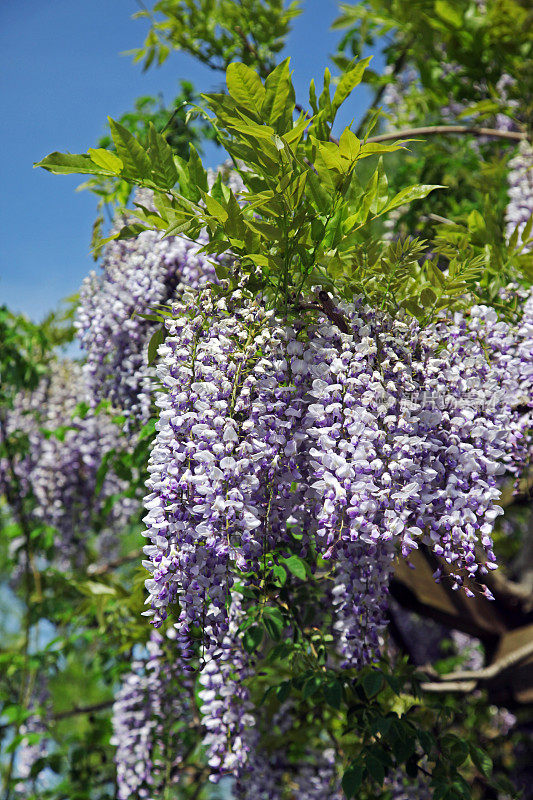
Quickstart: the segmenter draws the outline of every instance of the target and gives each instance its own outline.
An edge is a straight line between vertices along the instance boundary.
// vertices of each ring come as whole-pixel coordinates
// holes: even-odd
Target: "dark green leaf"
[[[363,765],[356,763],[352,763],[344,773],[342,780],[342,788],[347,798],[356,797],[362,784],[363,774]]]
[[[339,710],[342,700],[342,685],[340,681],[336,679],[333,679],[324,684],[323,691],[326,702],[334,708]]]
[[[473,744],[469,744],[469,748],[471,757],[474,764],[481,773],[487,777],[490,777],[493,767],[492,760],[489,755],[480,748]]]
[[[366,695],[369,699],[375,696],[381,689],[383,682],[383,678],[382,673],[376,670],[372,669],[364,675],[361,681]]]
[[[304,562],[298,556],[294,555],[284,560],[285,565],[293,575],[302,580],[306,579],[306,570]]]
[[[429,287],[425,287],[420,293],[420,301],[422,305],[426,308],[432,307],[437,299],[437,295],[435,294],[434,290]]]
[[[255,625],[247,629],[243,637],[243,644],[246,651],[252,654],[259,647],[263,639],[263,629],[259,625]]]
[[[276,641],[280,639],[285,627],[283,617],[279,609],[271,606],[265,606],[263,614],[263,621],[269,636]]]
[[[148,346],[148,364],[153,363],[156,358],[159,345],[163,343],[166,337],[166,330],[164,326],[161,326],[153,333],[150,339]]]

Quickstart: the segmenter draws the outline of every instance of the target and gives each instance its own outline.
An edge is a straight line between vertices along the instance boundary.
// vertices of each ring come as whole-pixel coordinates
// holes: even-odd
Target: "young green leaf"
[[[302,580],[306,579],[306,570],[304,562],[298,556],[294,555],[284,559],[283,563],[292,574],[296,577]]]
[[[295,99],[295,94],[290,75],[289,64],[291,59],[287,58],[278,65],[267,77],[265,81],[265,95],[261,109],[261,118],[275,129],[278,134],[284,134],[287,130],[286,122],[291,122]]]
[[[158,133],[152,123],[150,123],[149,132],[149,154],[154,172],[163,179],[163,188],[171,189],[178,180],[178,175],[173,158],[173,153],[171,148],[164,137]]]
[[[108,119],[113,139],[118,155],[122,161],[124,166],[124,175],[128,177],[140,179],[150,177],[151,171],[151,163],[147,154],[144,149],[135,137],[123,126],[109,117]]]
[[[335,114],[342,104],[347,98],[355,87],[360,84],[365,70],[372,59],[372,55],[362,60],[351,69],[343,74],[337,86],[332,102],[332,107]]]
[[[34,167],[41,167],[50,172],[57,174],[89,174],[107,176],[113,176],[115,173],[108,168],[100,167],[93,161],[89,155],[83,154],[76,154],[53,152],[39,162],[34,163]]]
[[[257,119],[261,119],[262,106],[266,96],[265,88],[261,82],[260,78],[254,70],[242,63],[237,62],[229,64],[226,74],[226,81],[229,93],[234,100],[256,116]]]
[[[415,185],[403,189],[395,195],[380,213],[386,213],[404,204],[409,203],[415,200],[424,198],[433,190],[447,187],[440,185]]]
[[[462,27],[463,21],[462,15],[457,7],[447,0],[435,0],[434,8],[437,15],[443,20],[453,27],[459,29]]]
[[[118,176],[123,168],[123,163],[121,159],[109,150],[102,148],[94,149],[90,147],[88,154],[93,162],[98,166],[109,171]]]

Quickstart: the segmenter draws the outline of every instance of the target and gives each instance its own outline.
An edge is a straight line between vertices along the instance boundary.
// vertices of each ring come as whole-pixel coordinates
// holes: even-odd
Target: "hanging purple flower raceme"
[[[344,800],[345,796],[341,788],[336,766],[337,762],[335,749],[325,746],[323,750],[312,753],[312,761],[304,761],[297,765],[296,773],[292,782],[295,786],[294,797],[300,800],[321,800],[325,798],[329,800]]]
[[[118,800],[129,800],[134,797],[155,799],[163,796],[170,786],[179,784],[180,769],[184,756],[183,732],[192,725],[192,687],[188,678],[184,678],[181,659],[173,652],[170,660],[164,650],[164,638],[154,630],[147,645],[147,656],[134,661],[117,694],[113,708],[113,735],[110,742],[117,747],[115,758],[117,769]]]
[[[334,572],[333,602],[336,614],[334,624],[345,666],[364,664],[378,654],[393,558],[400,553],[405,559],[422,541],[449,564],[455,588],[496,566],[490,533],[501,509],[496,505],[499,495],[498,475],[507,469],[516,472],[524,462],[526,451],[525,423],[512,408],[516,375],[521,374],[512,351],[513,332],[485,308],[473,309],[469,323],[461,319],[421,331],[414,320],[408,324],[375,315],[357,304],[342,307],[353,334],[342,334],[327,324],[310,336],[307,353],[311,391],[304,427],[310,441],[308,450],[311,468],[309,503],[314,504],[315,530],[320,553],[331,560]],[[485,553],[484,563],[479,564],[476,547]],[[487,358],[484,348],[488,348],[494,359]],[[439,354],[442,340],[447,344]]]
[[[512,410],[512,394],[508,391],[514,380],[507,371],[510,365],[505,356],[507,328],[498,328],[488,309],[481,308],[472,310],[470,323],[458,315],[454,322],[438,324],[436,333],[446,344],[438,357],[429,356],[425,359],[424,390],[431,403],[425,421],[427,438],[433,452],[430,466],[439,474],[425,499],[426,505],[424,516],[433,551],[451,566],[451,572],[458,585],[462,584],[464,576],[476,577],[495,567],[491,536],[495,519],[503,511],[497,504],[500,492],[498,476],[508,469],[514,471],[523,460],[525,441],[517,415]],[[479,564],[475,548],[480,546],[485,552],[485,563]],[[487,315],[491,322],[486,326]],[[488,358],[485,348],[489,346]]]
[[[384,620],[382,611],[388,579],[390,557],[387,546],[383,544],[376,516],[379,509],[371,464],[377,459],[376,440],[379,436],[379,427],[374,416],[362,399],[366,392],[376,397],[368,356],[375,357],[375,343],[366,340],[367,329],[360,331],[360,342],[354,342],[354,335],[337,332],[327,324],[310,337],[306,355],[310,367],[311,397],[304,424],[309,441],[308,450],[311,472],[309,501],[317,521],[315,533],[319,552],[334,565],[335,583],[333,599],[340,650],[347,662],[364,663],[377,643],[377,637]],[[358,320],[349,320],[356,330]]]
[[[518,147],[518,153],[509,161],[508,184],[509,201],[506,210],[506,233],[508,239],[517,227],[520,235],[533,214],[533,146],[528,141],[521,141]]]
[[[498,392],[492,396],[492,405],[500,405],[500,423],[505,426],[505,454],[502,460],[507,472],[520,477],[530,461],[533,438],[533,293],[517,287],[509,287],[507,294],[517,298],[520,310],[518,319],[513,323],[500,322],[494,309],[484,306],[476,306],[471,311],[468,325],[471,332],[483,346]],[[487,393],[487,403],[491,399]]]
[[[524,302],[522,315],[516,327],[515,335],[516,345],[516,364],[518,375],[518,385],[517,404],[520,409],[518,412],[522,418],[521,421],[527,440],[529,459],[533,456],[533,288],[529,293]]]
[[[236,776],[247,770],[247,766],[253,752],[256,736],[254,728],[255,721],[251,711],[252,707],[247,687],[242,683],[250,674],[250,656],[244,651],[238,632],[243,616],[240,596],[234,592],[231,599],[227,631],[218,649],[214,650],[203,667],[199,679],[202,688],[199,694],[202,704],[200,709],[206,733],[203,742],[206,747],[208,764],[211,770],[210,780],[217,782],[224,775]]]
[[[150,413],[150,389],[153,371],[147,362],[147,346],[157,324],[140,316],[177,298],[186,287],[198,288],[216,280],[215,269],[209,257],[198,251],[207,241],[206,234],[200,233],[197,243],[180,236],[162,238],[161,232],[146,230],[133,239],[111,241],[105,247],[101,274],[92,272],[82,285],[76,326],[81,347],[87,354],[84,369],[92,405],[105,399],[127,416],[146,422]],[[139,191],[135,199],[148,207],[151,202],[151,194]]]
[[[228,308],[225,299],[215,303],[209,291],[188,299],[189,306],[176,307],[175,316],[168,321],[169,336],[160,348],[159,380],[168,391],[158,394],[159,417],[157,439],[150,458],[146,523],[151,543],[144,548],[149,560],[143,562],[153,575],[147,582],[151,607],[147,613],[157,626],[166,616],[168,607],[179,595],[181,630],[186,637],[191,626],[201,627],[204,649],[218,645],[227,627],[226,602],[232,587],[235,570],[262,572],[264,555],[285,535],[284,527],[298,493],[289,490],[299,475],[295,454],[296,428],[301,410],[301,400],[287,379],[288,362],[284,355],[285,330],[271,323],[272,312],[265,312],[258,302],[245,301],[243,308]]]
[[[219,648],[211,653],[200,674],[199,681],[202,687],[199,694],[202,704],[200,710],[206,731],[203,742],[206,749],[211,781],[216,784],[224,777],[231,777],[235,780],[231,795],[237,800],[281,800],[281,774],[272,760],[259,746],[260,737],[256,724],[248,688],[244,682],[252,674],[251,657],[243,648],[239,627],[244,618],[241,596],[233,591],[230,604],[228,628]]]
[[[117,498],[100,523],[115,532],[122,529],[139,507],[138,500],[122,495],[128,485],[109,468],[96,492],[98,472],[104,456],[111,451],[124,449],[124,441],[119,429],[105,412],[96,413],[91,410],[84,414],[76,408],[87,399],[81,367],[75,362],[65,360],[52,362],[49,375],[44,376],[34,392],[19,395],[7,417],[8,433],[19,432],[27,437],[28,445],[23,455],[19,456],[12,466],[12,473],[5,462],[0,470],[3,491],[9,494],[10,488],[5,482],[13,480],[13,471],[17,479],[17,490],[22,497],[34,499],[32,515],[34,522],[52,527],[56,532],[56,558],[65,565],[85,563],[87,535],[94,530],[94,522],[102,513],[109,498]],[[106,557],[112,557],[113,553],[106,553]]]
[[[431,475],[423,466],[424,440],[419,434],[420,393],[418,366],[413,360],[418,332],[415,324],[394,323],[384,315],[377,319],[370,309],[358,303],[341,307],[353,333],[340,333],[328,325],[322,326],[309,340],[311,399],[305,420],[306,432],[310,441],[309,454],[313,477],[310,481],[309,503],[313,503],[319,552],[332,563],[335,585],[332,591],[335,614],[334,624],[345,666],[361,665],[374,659],[379,652],[381,634],[384,628],[387,594],[395,556],[400,553],[406,558],[422,535],[419,496]]]

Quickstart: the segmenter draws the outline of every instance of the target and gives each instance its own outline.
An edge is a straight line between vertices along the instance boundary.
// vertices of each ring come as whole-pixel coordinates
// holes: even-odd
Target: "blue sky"
[[[178,92],[178,79],[191,79],[199,91],[206,91],[218,85],[222,78],[183,54],[172,54],[165,64],[146,73],[122,52],[141,45],[147,29],[147,21],[130,19],[138,7],[135,0],[20,0],[0,3],[0,90],[4,112],[0,116],[0,141],[2,156],[2,246],[0,252],[0,302],[39,320],[63,298],[76,292],[84,276],[95,266],[89,253],[91,226],[95,216],[95,198],[88,192],[74,192],[82,177],[56,176],[33,168],[32,163],[52,151],[85,152],[103,133],[107,114],[115,118],[133,107],[136,96],[162,93],[168,104]],[[284,55],[290,55],[298,98],[306,104],[309,79],[320,80],[338,36],[328,30],[337,13],[337,0],[304,0],[304,14],[296,20]],[[365,89],[359,89],[350,100],[341,120],[345,124],[359,117],[369,99]],[[222,151],[212,148],[205,152],[207,165],[215,166]]]

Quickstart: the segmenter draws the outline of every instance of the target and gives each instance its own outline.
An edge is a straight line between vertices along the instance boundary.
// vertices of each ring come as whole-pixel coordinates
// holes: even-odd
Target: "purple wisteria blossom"
[[[282,510],[293,503],[292,484],[300,477],[295,456],[300,433],[296,430],[302,401],[294,387],[288,384],[288,362],[284,355],[284,333],[257,302],[248,302],[242,309],[228,308],[225,300],[215,301],[207,291],[190,300],[189,307],[176,307],[176,315],[168,321],[169,336],[159,350],[158,377],[167,391],[158,394],[157,403],[160,409],[157,438],[149,464],[146,528],[151,543],[145,547],[146,565],[153,575],[147,582],[151,608],[147,613],[157,623],[166,618],[167,608],[179,595],[182,630],[187,632],[191,624],[202,627],[204,648],[217,647],[227,628],[226,602],[233,584],[234,570],[260,570],[262,555],[285,535],[285,523],[289,513]]]
[[[174,650],[170,659],[164,651],[164,638],[154,630],[147,645],[147,657],[134,660],[131,670],[125,677],[117,694],[113,708],[113,735],[110,742],[117,747],[115,758],[117,769],[118,800],[129,800],[133,797],[156,799],[166,795],[168,788],[179,783],[181,766],[184,756],[183,731],[192,725],[190,680],[183,676],[182,663]]]
[[[147,347],[157,323],[141,318],[156,307],[174,301],[186,287],[198,288],[216,280],[215,269],[209,256],[198,252],[208,240],[203,232],[195,242],[181,236],[163,238],[161,232],[145,231],[136,238],[109,242],[105,247],[101,273],[91,272],[82,285],[76,325],[80,344],[86,355],[84,371],[92,406],[106,399],[125,415],[146,422],[150,414],[150,392],[153,370],[147,363]],[[151,202],[151,194],[139,192],[135,199],[146,206]]]
[[[203,741],[207,751],[207,758],[211,773],[210,779],[215,782],[225,775],[231,775],[238,778],[248,772],[255,748],[257,736],[248,689],[243,682],[250,674],[250,656],[244,651],[238,632],[243,616],[240,596],[234,592],[231,599],[227,630],[219,648],[211,653],[200,674],[199,681],[202,687],[199,696],[202,704],[200,709],[206,731]]]
[[[506,232],[508,239],[517,227],[520,235],[533,214],[533,146],[528,141],[521,141],[518,147],[518,153],[509,161],[508,184],[509,203],[506,210]]]
[[[79,565],[85,561],[87,534],[93,530],[95,521],[110,497],[117,497],[105,518],[105,527],[116,531],[122,529],[139,507],[138,500],[122,496],[127,484],[109,469],[97,494],[96,489],[98,470],[106,453],[124,448],[125,440],[107,413],[89,410],[86,414],[78,412],[77,405],[87,399],[82,370],[78,363],[67,360],[52,362],[49,372],[32,393],[20,393],[7,417],[8,434],[27,436],[27,446],[10,467],[5,458],[0,464],[0,489],[7,494],[14,492],[35,499],[32,522],[53,527],[56,533],[56,559],[65,565],[72,563]],[[18,486],[12,486],[14,473]]]
[[[421,331],[416,321],[402,322],[376,313],[359,301],[341,306],[351,330],[347,334],[326,323],[308,327],[302,337],[294,327],[281,325],[255,301],[246,300],[240,310],[225,300],[216,301],[205,291],[177,310],[168,323],[170,337],[160,349],[159,379],[166,389],[157,396],[161,419],[150,465],[146,547],[150,611],[157,625],[166,617],[168,606],[179,598],[181,635],[186,639],[192,625],[202,629],[203,649],[217,648],[227,631],[227,603],[236,573],[260,573],[262,554],[284,546],[294,528],[300,531],[302,555],[312,542],[319,554],[331,563],[335,585],[332,591],[335,629],[345,666],[370,662],[379,652],[390,578],[397,555],[406,557],[423,542],[448,563],[455,588],[495,567],[491,532],[498,513],[499,474],[518,470],[527,452],[526,425],[511,405],[516,389],[509,372],[516,373],[513,331],[483,307],[473,309],[468,322],[461,317]],[[494,360],[486,359],[485,347],[493,348]],[[475,549],[485,553],[481,563]]]

